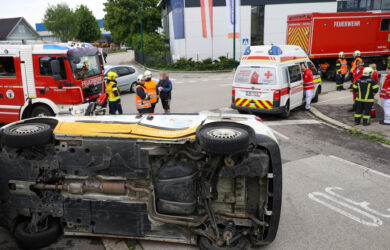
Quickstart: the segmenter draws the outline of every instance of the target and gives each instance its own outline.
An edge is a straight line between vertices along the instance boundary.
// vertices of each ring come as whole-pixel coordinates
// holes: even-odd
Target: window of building
[[[0,57],[0,78],[5,78],[16,77],[14,61],[14,58],[12,57]]]
[[[381,10],[389,10],[390,8],[390,0],[382,0],[381,3]]]
[[[357,11],[376,10],[386,10],[390,9],[390,0],[338,0],[337,7],[338,7],[338,11]]]
[[[389,31],[390,29],[390,19],[382,19],[381,21],[381,25],[380,30],[383,31]]]
[[[53,73],[51,68],[51,64],[49,60],[45,60],[42,56],[41,58],[39,58],[40,71],[40,75],[43,76],[53,76]],[[63,80],[67,79],[66,75],[66,71],[64,61],[61,57],[59,60],[60,64],[60,74]]]
[[[260,5],[262,6],[252,6],[251,9],[251,45],[263,45],[264,22],[264,5]]]

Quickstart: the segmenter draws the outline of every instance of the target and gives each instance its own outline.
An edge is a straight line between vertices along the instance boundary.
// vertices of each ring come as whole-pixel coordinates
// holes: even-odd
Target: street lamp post
[[[142,0],[140,0],[138,1],[139,7],[139,13],[140,11],[139,16],[140,27],[141,43],[141,47],[142,61],[142,65],[144,65],[144,47],[143,34],[143,30],[142,13]]]
[[[235,46],[236,42],[236,0],[233,0],[233,20],[234,18],[233,25],[233,70],[234,70],[236,66],[235,63],[235,52],[236,44]]]

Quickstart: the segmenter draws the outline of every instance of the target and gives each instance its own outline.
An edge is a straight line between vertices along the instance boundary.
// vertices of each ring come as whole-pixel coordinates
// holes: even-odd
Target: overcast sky
[[[19,17],[24,17],[35,29],[35,23],[41,23],[46,9],[49,3],[53,5],[59,3],[64,2],[68,4],[73,9],[77,6],[81,4],[87,5],[97,19],[102,19],[104,16],[103,7],[104,9],[103,3],[107,0],[0,0],[0,18]]]

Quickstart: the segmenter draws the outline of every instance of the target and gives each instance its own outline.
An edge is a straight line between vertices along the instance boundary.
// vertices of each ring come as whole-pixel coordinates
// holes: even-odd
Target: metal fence
[[[170,54],[148,54],[144,53],[144,66],[152,68],[163,67],[168,64],[172,63],[172,58]],[[142,64],[142,53],[139,51],[134,51],[135,56],[135,60],[139,63]]]

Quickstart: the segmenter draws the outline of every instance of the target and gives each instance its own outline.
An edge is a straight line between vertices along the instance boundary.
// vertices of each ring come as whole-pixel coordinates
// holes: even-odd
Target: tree
[[[100,38],[101,34],[100,27],[98,22],[91,11],[89,10],[87,6],[83,5],[81,5],[75,10],[77,31],[75,37],[79,40],[83,42],[94,42]]]
[[[110,31],[113,39],[120,42],[132,42],[132,37],[135,35],[140,33],[139,13],[139,3],[142,3],[142,13],[143,31],[146,33],[151,33],[156,31],[161,25],[161,12],[159,7],[157,7],[159,0],[109,0],[104,3],[105,18],[104,28]]]
[[[43,19],[45,27],[50,31],[58,38],[63,42],[66,42],[74,39],[77,29],[75,25],[75,21],[76,21],[74,13],[72,9],[65,3],[61,3],[56,5],[49,5],[47,9]]]
[[[165,36],[159,34],[155,32],[149,32],[151,33],[146,33],[143,35],[144,41],[144,45],[145,53],[148,54],[165,54],[169,52],[169,48],[165,45],[164,39],[165,41]],[[141,38],[140,33],[136,34],[132,37],[132,41],[133,49],[137,51],[141,51]]]

